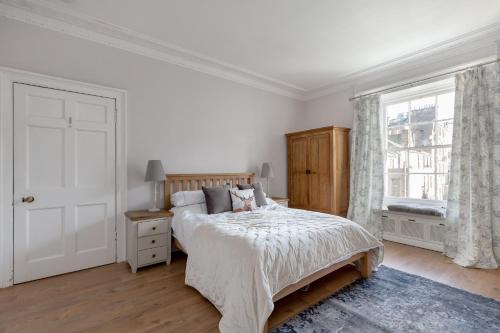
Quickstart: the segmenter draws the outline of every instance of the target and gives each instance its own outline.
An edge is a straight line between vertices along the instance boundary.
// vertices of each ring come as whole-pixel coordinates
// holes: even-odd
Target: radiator
[[[407,213],[387,211],[383,211],[382,216],[383,238],[387,240],[428,249],[442,252],[444,239],[445,227],[445,219],[437,217],[427,216]]]

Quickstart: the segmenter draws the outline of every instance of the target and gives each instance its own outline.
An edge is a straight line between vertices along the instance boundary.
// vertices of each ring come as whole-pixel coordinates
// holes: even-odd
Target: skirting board
[[[443,252],[444,248],[442,244],[432,243],[419,240],[415,239],[397,236],[396,235],[384,234],[382,239],[386,240],[404,244],[413,246],[427,249],[440,252]]]

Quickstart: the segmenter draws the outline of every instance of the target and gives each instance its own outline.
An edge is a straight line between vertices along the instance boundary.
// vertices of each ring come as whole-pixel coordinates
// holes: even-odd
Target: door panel
[[[289,170],[290,174],[289,176],[291,181],[290,186],[291,186],[290,193],[290,207],[299,208],[308,208],[308,175],[305,173],[308,168],[308,159],[307,155],[308,145],[308,138],[306,137],[289,138],[289,152],[290,156],[289,161],[290,165]]]
[[[328,132],[311,136],[309,143],[309,161],[310,165],[309,186],[309,208],[312,210],[327,211],[331,211],[331,161],[331,143],[332,139],[331,134]]]
[[[107,109],[105,105],[96,104],[88,103],[90,102],[80,100],[76,104],[76,111],[75,120],[78,121],[85,122],[102,124],[106,124],[108,119],[108,114]]]
[[[66,157],[65,140],[65,130],[61,128],[47,127],[28,125],[26,129],[26,134],[28,143],[27,150],[29,152],[28,166],[26,170],[27,183],[27,187],[32,189],[41,188],[63,188],[65,185],[65,177],[64,170]],[[45,148],[50,146],[50,150]]]
[[[107,208],[105,203],[99,203],[101,204],[79,205],[76,208],[76,219],[75,223],[76,227],[76,249],[77,253],[87,252],[93,250],[105,248],[108,246],[107,227],[108,223]]]
[[[26,212],[26,243],[28,247],[27,252],[27,257],[29,262],[38,261],[57,257],[61,257],[65,255],[65,239],[64,216],[64,207],[49,207],[47,208],[30,210]]]
[[[108,150],[108,143],[107,132],[95,131],[76,129],[75,145],[76,161],[75,186],[79,188],[84,187],[96,187],[100,184],[105,184],[108,176],[107,172],[108,170],[109,157]]]
[[[30,117],[48,118],[55,119],[65,119],[65,103],[64,99],[56,96],[47,96],[46,94],[38,97],[35,93],[27,96],[28,111]]]
[[[114,100],[110,99],[14,83],[14,283],[18,283],[95,266],[114,262],[116,253],[115,226],[115,147]],[[30,203],[21,201],[22,197],[32,196],[36,199]]]

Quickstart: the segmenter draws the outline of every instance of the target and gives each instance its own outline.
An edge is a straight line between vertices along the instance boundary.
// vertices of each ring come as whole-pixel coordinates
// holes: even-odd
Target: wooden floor
[[[131,274],[128,265],[124,263],[115,264],[31,282],[0,290],[0,332],[183,332],[218,332],[217,327],[220,316],[216,309],[193,289],[184,285],[185,256],[177,256],[170,266],[160,265],[143,269],[136,274]],[[436,252],[425,250],[386,241],[384,264],[407,272],[419,275],[479,294],[500,300],[500,270],[465,269],[452,263],[449,259]],[[271,320],[272,326],[282,322],[291,315],[313,304],[358,278],[360,274],[352,269],[345,269],[313,284],[307,293],[300,291],[278,302]]]

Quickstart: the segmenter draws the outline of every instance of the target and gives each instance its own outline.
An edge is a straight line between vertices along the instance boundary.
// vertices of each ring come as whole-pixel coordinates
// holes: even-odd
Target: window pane
[[[444,121],[440,121],[436,122],[436,140],[437,140],[436,144],[439,145],[451,145],[452,143],[453,129],[453,120],[446,120]]]
[[[434,149],[416,149],[409,151],[409,173],[434,173]]]
[[[449,179],[449,175],[437,175],[437,193],[436,200],[441,200],[445,201],[447,200],[448,192]]]
[[[409,177],[408,197],[412,198],[423,199],[429,199],[434,200],[435,198],[434,183],[436,175],[412,174],[410,174]]]
[[[453,129],[454,103],[455,93],[451,91],[445,93],[436,91],[436,94],[414,99],[409,98],[399,100],[397,104],[385,105],[387,150],[385,175],[386,195],[396,197],[437,200],[447,200]],[[438,149],[436,146],[447,147]]]
[[[439,173],[449,173],[450,169],[451,159],[451,148],[440,148],[436,149],[436,172]]]
[[[408,123],[408,104],[409,103],[405,102],[403,103],[395,104],[387,106],[386,111],[387,122],[388,126],[392,126],[403,125]]]
[[[412,147],[429,146],[434,145],[434,123],[423,123],[425,124],[412,125],[410,135],[409,146]]]
[[[411,101],[410,104],[410,119],[411,123],[414,123],[430,121],[434,121],[436,117],[436,113],[435,96],[430,96],[432,97],[428,97]]]
[[[403,174],[388,174],[387,177],[387,181],[386,194],[387,196],[402,197],[406,197],[406,186],[405,182],[406,178]]]
[[[388,149],[399,148],[408,147],[408,126],[403,126],[405,127],[392,128],[388,128],[387,133]]]
[[[455,93],[454,92],[450,92],[450,93],[443,94],[438,96],[437,99],[437,119],[449,119],[454,117],[454,97]]]
[[[390,172],[397,173],[404,173],[408,166],[407,161],[407,152],[405,151],[396,151],[389,149],[388,148],[387,155],[386,164],[387,172],[392,173]]]

